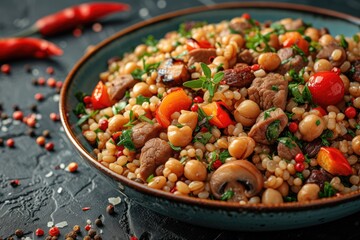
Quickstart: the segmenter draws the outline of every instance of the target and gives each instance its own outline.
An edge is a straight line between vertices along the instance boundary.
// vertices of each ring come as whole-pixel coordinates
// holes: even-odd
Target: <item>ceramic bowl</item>
[[[62,123],[68,137],[85,161],[93,167],[98,172],[103,174],[119,191],[143,206],[164,215],[189,223],[208,227],[232,230],[243,230],[252,231],[290,229],[320,224],[346,216],[360,210],[360,192],[354,192],[344,196],[322,199],[306,203],[290,203],[274,205],[240,205],[236,203],[232,203],[177,196],[165,192],[152,189],[128,179],[111,171],[99,163],[92,152],[92,148],[82,135],[80,128],[76,126],[77,118],[72,112],[77,103],[75,93],[79,91],[90,93],[99,79],[99,74],[107,69],[107,60],[116,55],[120,56],[142,42],[145,37],[151,34],[157,39],[163,37],[166,32],[178,29],[179,24],[189,20],[202,21],[213,23],[239,16],[246,12],[259,21],[274,20],[285,18],[300,18],[316,27],[327,27],[333,35],[340,34],[350,36],[359,31],[360,19],[328,10],[292,4],[268,3],[231,3],[206,7],[198,7],[167,14],[139,23],[120,32],[100,43],[94,50],[83,57],[75,66],[69,74],[63,85],[60,102],[60,110]]]

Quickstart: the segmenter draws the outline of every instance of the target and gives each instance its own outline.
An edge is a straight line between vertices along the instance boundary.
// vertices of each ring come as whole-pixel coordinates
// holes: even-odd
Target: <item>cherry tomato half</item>
[[[335,105],[340,102],[343,98],[345,89],[344,84],[341,78],[336,73],[328,71],[323,72],[318,72],[311,76],[307,84],[310,91],[312,95],[313,102],[323,107],[330,105]]]
[[[283,46],[286,47],[290,47],[294,45],[296,45],[306,54],[310,53],[309,52],[309,43],[303,38],[299,32],[286,32],[284,36],[285,41],[284,39]]]
[[[111,102],[108,94],[106,85],[101,81],[100,80],[92,92],[91,101],[92,105],[94,109],[99,109],[111,106],[112,104]]]
[[[190,51],[195,50],[193,49],[205,48],[203,49],[213,48],[213,47],[210,42],[209,42],[206,40],[198,41],[192,38],[188,38],[186,41],[187,50]]]

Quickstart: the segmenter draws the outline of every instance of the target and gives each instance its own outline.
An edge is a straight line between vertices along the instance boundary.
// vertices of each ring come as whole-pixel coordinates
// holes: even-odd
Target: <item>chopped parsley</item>
[[[234,191],[231,189],[228,190],[222,194],[221,199],[222,201],[226,201],[230,199],[234,196]]]
[[[300,178],[303,182],[305,181],[305,177],[304,176],[301,172],[297,172],[296,175],[299,179]]]
[[[114,115],[119,114],[124,108],[125,110],[125,108],[127,104],[125,101],[121,101],[117,103],[112,106],[112,110]]]
[[[140,95],[136,97],[136,104],[141,105],[145,102],[148,102],[149,104],[150,100],[148,99],[151,99],[142,95]]]
[[[295,44],[290,48],[292,48],[294,52],[301,56],[304,62],[308,62],[307,56],[306,56],[305,52],[301,49]]]
[[[319,192],[319,196],[320,198],[331,197],[335,195],[336,194],[336,190],[332,187],[330,183],[326,181],[324,184],[324,186],[323,191],[321,191]]]
[[[280,134],[279,127],[280,129],[280,120],[276,120],[274,121],[268,125],[265,135],[266,135],[266,139],[271,142],[272,141],[276,140]]]
[[[211,124],[210,126],[209,120],[213,117],[206,115],[206,114],[201,107],[199,107],[197,112],[198,114],[198,123],[195,129],[195,132],[199,132],[203,126],[209,130],[211,129]]]
[[[280,137],[282,138],[278,138],[278,141],[283,144],[290,149],[291,149],[297,146],[295,142],[294,144],[294,141],[289,137]]]
[[[159,41],[155,39],[153,35],[148,35],[146,39],[143,39],[143,42],[148,46],[156,47],[156,46],[158,42]]]
[[[151,175],[147,177],[146,182],[149,183],[153,180],[154,176],[154,174],[151,174]]]
[[[359,43],[360,39],[359,35],[355,34],[354,36],[353,34],[353,40],[357,43]]]
[[[78,115],[85,114],[86,114],[86,108],[84,103],[83,102],[79,102],[76,106],[74,110],[73,111],[74,114],[78,116]]]
[[[287,32],[286,28],[284,27],[285,26],[279,23],[272,23],[270,27],[271,28],[275,31],[273,32],[276,33],[278,35],[283,34]]]
[[[333,132],[331,130],[327,129],[322,133],[322,135],[320,137],[323,145],[326,146],[330,146],[329,138],[330,140],[333,136]]]
[[[208,143],[212,136],[213,135],[209,132],[204,132],[206,133],[201,133],[197,134],[194,138],[194,142],[199,142],[205,145]]]
[[[158,68],[160,66],[160,62],[150,64],[146,64],[144,58],[142,58],[143,65],[143,69],[135,69],[135,70],[131,72],[131,74],[135,80],[136,79],[141,80],[143,74],[147,74],[147,75]]]
[[[268,33],[263,35],[259,30],[260,29],[257,29],[254,35],[246,35],[245,40],[246,38],[246,47],[249,49],[251,49],[257,52],[274,52],[277,50],[269,45],[270,39],[270,35],[274,32],[270,32]]]
[[[297,103],[302,104],[307,103],[311,103],[312,99],[312,96],[310,91],[307,85],[305,85],[302,92],[300,92],[298,83],[292,83],[288,85],[289,91],[289,92],[292,96],[294,101]]]
[[[350,129],[347,129],[347,133],[354,138],[356,136],[355,132]]]
[[[132,135],[132,130],[130,129],[126,130],[124,130],[119,138],[119,142],[116,144],[119,146],[121,145],[128,149],[132,151],[135,151],[136,149],[134,143],[133,143],[131,135]]]
[[[201,27],[207,24],[208,23],[204,21],[200,22],[202,21],[195,22],[197,21],[190,21],[180,24],[179,27],[178,32],[180,36],[188,38],[191,37],[191,31],[192,29]]]
[[[321,122],[319,119],[315,122],[316,126],[318,126],[322,123]]]
[[[279,87],[276,85],[272,85],[271,88],[272,90],[277,92],[278,90],[279,92]]]
[[[224,72],[216,72],[213,78],[211,76],[211,71],[209,67],[204,63],[201,63],[201,67],[203,71],[204,75],[205,76],[201,76],[198,80],[187,81],[183,83],[183,86],[191,88],[208,90],[209,94],[209,102],[211,102],[211,100],[220,82],[223,78],[224,76]]]
[[[96,111],[93,111],[89,114],[85,114],[81,116],[81,118],[77,121],[76,125],[80,126],[81,125],[90,118],[94,117],[95,115],[99,113],[99,110],[94,110]]]
[[[134,126],[134,124],[136,120],[134,114],[132,110],[130,110],[129,117],[129,122],[123,125],[123,127],[130,127]]]
[[[144,115],[140,115],[138,118],[140,121],[149,123],[153,125],[155,123],[153,121],[145,116],[145,113]]]
[[[168,143],[173,150],[176,151],[181,151],[181,147],[177,146],[175,146],[169,141]]]
[[[276,107],[271,107],[273,108],[270,108],[264,111],[264,120],[270,117],[270,112],[277,110],[276,109]]]
[[[231,157],[231,156],[228,150],[226,150],[222,151],[219,155],[219,160],[224,163],[227,158]]]
[[[344,35],[342,33],[340,36],[340,46],[344,48],[345,49],[349,48],[348,47],[348,42],[346,40]]]

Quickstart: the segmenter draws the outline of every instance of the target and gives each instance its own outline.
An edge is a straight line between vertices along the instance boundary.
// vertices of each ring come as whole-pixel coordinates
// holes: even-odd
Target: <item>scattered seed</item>
[[[1,137],[0,139],[0,146],[3,146],[4,145],[4,141]]]
[[[80,37],[82,34],[82,30],[79,28],[75,28],[73,31],[73,36],[76,37]]]
[[[29,107],[32,112],[36,112],[37,110],[37,105],[35,104],[31,104],[33,105],[29,105],[31,106]]]
[[[101,235],[98,234],[94,236],[94,240],[102,240],[102,239]]]
[[[74,231],[70,231],[67,235],[66,233],[66,238],[76,239],[77,237],[77,233]]]
[[[86,236],[82,239],[85,240],[91,240],[91,237],[90,236]]]
[[[99,227],[103,226],[103,223],[101,219],[97,218],[95,221],[95,225]]]
[[[22,120],[23,116],[23,112],[21,111],[17,111],[17,109],[14,113],[13,111],[13,119],[18,120]]]
[[[5,74],[10,74],[11,70],[11,66],[8,64],[3,64],[1,67],[1,72]]]
[[[45,79],[44,77],[39,77],[37,80],[38,85],[42,85],[41,86],[45,85],[46,80]]]
[[[44,130],[42,133],[42,134],[45,138],[49,138],[50,136],[50,131],[48,130]]]
[[[49,235],[52,236],[58,236],[60,233],[60,231],[58,227],[54,226],[55,227],[51,227],[49,230]]]
[[[32,72],[32,69],[30,65],[29,64],[25,64],[24,67],[25,72],[30,73]]]
[[[53,142],[49,142],[45,144],[45,149],[48,151],[52,151],[54,148],[54,143]]]
[[[3,120],[8,118],[8,115],[5,113],[1,113],[1,119],[3,119]]]
[[[16,187],[20,185],[20,181],[17,179],[13,180],[12,181],[11,179],[10,184],[12,187]]]
[[[7,138],[6,144],[8,147],[13,148],[15,144],[15,143],[14,139],[10,138],[8,140]]]
[[[58,121],[59,119],[59,115],[56,113],[50,113],[50,115],[49,116],[52,121]]]
[[[91,209],[90,207],[84,207],[83,206],[82,211],[87,211]]]
[[[89,231],[91,229],[91,225],[89,224],[88,224],[83,228],[87,231]]]
[[[38,84],[38,83],[37,79],[32,79],[31,81],[32,85],[37,86]]]
[[[111,215],[113,215],[115,213],[114,206],[111,204],[109,204],[106,208],[106,212]]]
[[[16,111],[20,110],[20,107],[16,104],[15,103],[12,107],[14,111]]]
[[[31,137],[35,137],[36,135],[35,130],[32,128],[31,128],[27,130],[26,134]]]
[[[79,233],[81,229],[79,225],[74,225],[73,230],[75,233]]]
[[[28,126],[33,128],[34,126],[35,128],[36,123],[36,119],[33,117],[28,117],[30,118],[26,118],[26,123]]]
[[[94,23],[92,26],[93,31],[96,32],[101,32],[102,30],[102,25],[99,23]]]
[[[34,96],[35,100],[39,101],[43,101],[45,97],[44,96],[44,95],[40,93],[36,93]]]
[[[48,178],[52,176],[53,176],[54,173],[51,171],[44,176],[47,178]],[[52,222],[52,224],[53,224],[53,223]]]
[[[53,78],[49,78],[47,81],[47,85],[52,88],[54,88],[56,85],[56,80]]]
[[[54,226],[59,228],[63,228],[67,226],[68,226],[68,225],[67,221],[63,221],[58,223]],[[60,193],[62,190],[61,186],[59,189],[61,189]]]
[[[113,206],[117,205],[121,203],[121,198],[119,197],[111,197],[109,198],[108,199],[109,203],[113,205]]]
[[[63,85],[63,82],[59,81],[57,81],[56,84],[56,88],[61,89]]]
[[[18,229],[15,231],[15,235],[20,238],[23,237],[24,234],[23,230],[19,229]]]

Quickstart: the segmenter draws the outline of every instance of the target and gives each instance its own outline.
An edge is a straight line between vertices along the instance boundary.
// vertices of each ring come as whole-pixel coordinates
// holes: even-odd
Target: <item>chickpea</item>
[[[131,74],[131,72],[132,72],[139,67],[137,65],[135,62],[130,62],[126,63],[126,64],[124,68],[124,74]]]
[[[152,179],[152,181],[147,185],[151,188],[157,189],[161,189],[165,186],[166,182],[166,178],[163,176],[157,176]]]
[[[222,63],[222,67],[225,69],[228,69],[229,67],[228,60],[223,57],[224,56],[219,56],[215,57],[215,58],[212,63],[216,65],[216,66],[220,66]]]
[[[170,169],[172,173],[176,174],[177,178],[178,177],[182,176],[184,171],[184,167],[182,163],[178,160],[174,158],[170,158],[165,164],[165,168],[166,168]]]
[[[121,130],[123,125],[127,123],[129,120],[130,119],[123,117],[125,116],[119,115],[115,115],[109,119],[108,126],[108,130],[112,133]]]
[[[322,36],[321,36],[319,40],[319,43],[323,46],[325,46],[335,42],[335,40],[330,34],[326,34]]]
[[[360,155],[360,135],[357,136],[352,139],[352,148],[354,152],[358,155]]]
[[[281,194],[283,197],[287,196],[289,192],[289,186],[287,182],[285,180],[277,189]]]
[[[320,136],[324,130],[325,124],[321,117],[318,116],[314,114],[308,114],[299,124],[299,130],[302,135],[302,139],[309,142]]]
[[[319,39],[320,35],[318,29],[311,27],[307,28],[305,31],[305,35],[311,38],[312,41],[316,41],[316,43]]]
[[[192,138],[192,130],[189,126],[185,126],[181,128],[179,128],[173,125],[168,126],[168,130],[167,134],[169,142],[175,146],[185,147],[186,146],[191,142]]]
[[[268,52],[268,53],[261,53],[258,59],[258,63],[262,66],[264,70],[268,71],[272,71],[278,68],[281,63],[281,59],[280,58],[276,53],[272,53]]]
[[[260,108],[257,103],[251,100],[245,100],[238,105],[234,113],[235,120],[240,123],[244,126],[250,127],[251,126],[256,122],[256,119],[259,115],[261,111]]]
[[[190,160],[185,164],[184,171],[184,176],[188,179],[194,181],[202,181],[206,180],[207,176],[207,172],[206,168],[203,163],[197,160]]]
[[[324,59],[319,59],[319,60],[315,62],[314,66],[314,70],[315,72],[330,71],[332,69],[332,65],[328,60]]]
[[[193,130],[195,129],[197,124],[198,118],[198,114],[195,112],[183,110],[182,109],[181,114],[178,119],[178,121],[180,124],[188,126]]]
[[[298,201],[301,202],[318,199],[319,197],[318,195],[320,191],[320,187],[316,184],[312,183],[308,183],[303,186],[302,187],[298,193],[297,196]]]
[[[133,96],[136,97],[140,95],[147,97],[151,97],[152,95],[151,91],[149,89],[149,85],[147,83],[143,82],[139,82],[135,84],[132,91],[133,91]]]
[[[274,189],[269,188],[265,190],[262,195],[262,203],[269,204],[276,204],[283,203],[283,198],[280,192]]]
[[[280,49],[280,45],[278,35],[274,33],[270,35],[270,38],[268,43],[269,45],[270,46],[276,49]]]
[[[238,159],[244,159],[246,158],[253,153],[255,146],[255,141],[250,137],[244,136],[240,136],[242,137],[236,137],[229,145],[228,150],[231,156],[232,156]]]
[[[140,56],[141,56],[146,52],[147,48],[148,47],[144,44],[141,44],[137,46],[134,51],[135,55],[139,57]]]

